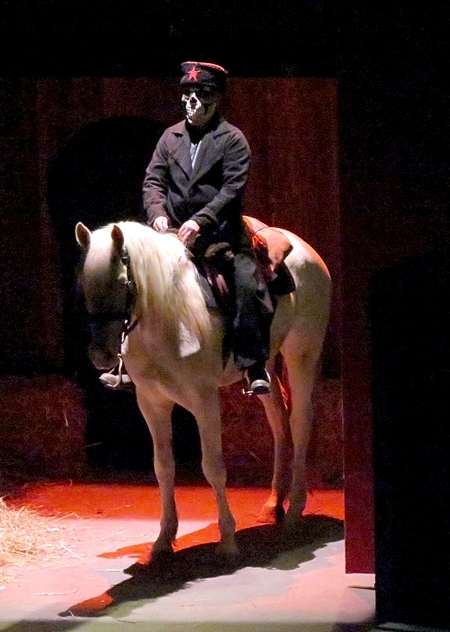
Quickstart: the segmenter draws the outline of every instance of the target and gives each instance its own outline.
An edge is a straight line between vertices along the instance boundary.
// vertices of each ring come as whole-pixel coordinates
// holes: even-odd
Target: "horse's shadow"
[[[236,534],[236,540],[240,553],[230,558],[222,557],[216,552],[217,543],[209,543],[197,545],[180,550],[165,558],[158,558],[148,564],[135,564],[124,571],[132,576],[111,588],[103,594],[74,605],[59,616],[82,616],[89,617],[103,615],[107,609],[110,615],[116,606],[122,605],[119,616],[124,617],[123,604],[134,602],[141,600],[152,600],[180,590],[188,583],[196,580],[229,575],[245,567],[262,567],[287,570],[296,568],[300,564],[313,559],[315,551],[329,542],[341,540],[344,536],[343,521],[326,516],[308,515],[302,521],[301,526],[296,533],[285,533],[280,525],[262,525],[239,530]]]

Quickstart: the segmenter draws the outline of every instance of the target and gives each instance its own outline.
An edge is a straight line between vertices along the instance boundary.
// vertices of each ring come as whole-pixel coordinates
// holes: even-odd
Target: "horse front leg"
[[[229,506],[226,491],[226,470],[223,458],[222,445],[222,433],[220,408],[218,391],[207,397],[202,397],[192,411],[196,418],[200,435],[202,455],[202,469],[207,480],[214,492],[218,509],[218,523],[220,535],[220,542],[217,551],[229,556],[238,552],[235,540],[236,523]]]
[[[258,517],[258,522],[271,524],[275,522],[280,523],[284,516],[284,504],[288,496],[291,486],[292,443],[288,410],[282,394],[280,382],[277,376],[272,372],[272,394],[259,396],[265,410],[266,416],[272,432],[274,443],[274,456],[273,473],[270,497],[264,505]]]
[[[154,469],[159,485],[161,507],[160,532],[152,548],[151,558],[153,560],[159,556],[173,553],[173,548],[178,528],[178,519],[175,500],[175,464],[173,452],[172,433],[172,424],[171,417],[174,403],[164,400],[159,402],[156,395],[143,397],[137,392],[137,398],[139,407],[147,423],[152,437],[154,457]]]

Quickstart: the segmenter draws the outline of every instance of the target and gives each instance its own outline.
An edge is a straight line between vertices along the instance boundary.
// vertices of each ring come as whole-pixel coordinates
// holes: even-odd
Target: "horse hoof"
[[[304,522],[302,515],[298,516],[291,515],[287,512],[283,519],[282,526],[283,532],[287,534],[293,534],[297,533],[302,529]]]
[[[264,505],[257,519],[257,523],[268,524],[278,524],[282,522],[284,517],[285,513],[283,508],[277,508],[276,506],[268,505]]]
[[[172,547],[168,548],[161,548],[157,547],[156,549],[154,546],[150,553],[149,559],[149,563],[153,563],[167,562],[172,559],[174,555],[174,551]]]
[[[216,548],[217,554],[223,558],[231,560],[237,557],[240,552],[235,542],[229,543],[219,542]]]

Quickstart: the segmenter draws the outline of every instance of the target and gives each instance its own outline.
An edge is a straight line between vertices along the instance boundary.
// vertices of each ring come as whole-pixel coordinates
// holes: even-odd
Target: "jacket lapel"
[[[174,132],[175,136],[174,143],[174,148],[172,154],[174,159],[185,173],[188,178],[192,175],[192,169],[190,153],[190,141],[188,133],[183,122],[175,128]]]

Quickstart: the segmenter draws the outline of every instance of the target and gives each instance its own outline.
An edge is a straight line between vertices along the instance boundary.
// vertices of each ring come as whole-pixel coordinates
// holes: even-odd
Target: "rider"
[[[248,143],[243,133],[220,116],[218,109],[220,98],[226,89],[227,71],[218,64],[188,61],[181,64],[181,97],[186,119],[166,129],[158,143],[146,171],[143,186],[143,199],[149,225],[160,233],[172,228],[178,229],[178,238],[188,247],[201,242],[203,250],[212,243],[226,242],[230,244],[234,254],[235,310],[233,325],[232,346],[236,368],[247,373],[247,392],[261,394],[270,392],[270,377],[264,366],[269,356],[270,332],[273,310],[265,284],[256,274],[256,261],[242,216],[242,198],[248,177],[251,155]]]

